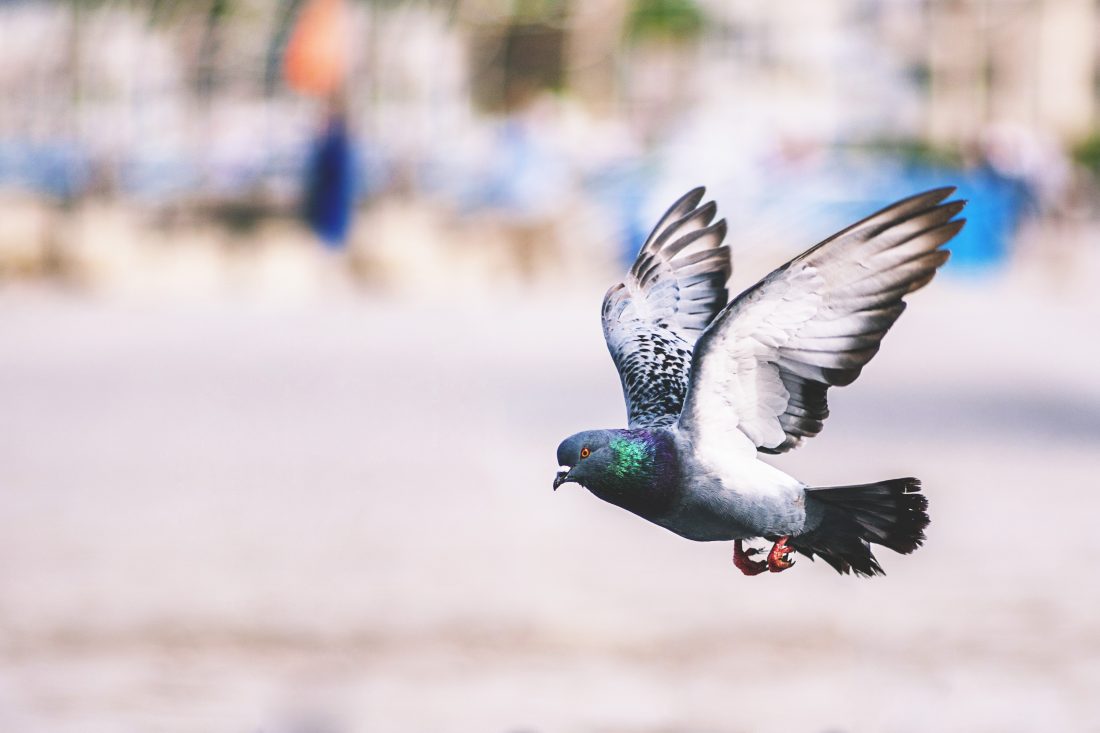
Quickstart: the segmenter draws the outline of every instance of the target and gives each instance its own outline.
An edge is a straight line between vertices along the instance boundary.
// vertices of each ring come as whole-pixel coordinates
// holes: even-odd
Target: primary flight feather
[[[928,283],[950,254],[942,248],[961,228],[963,201],[945,201],[955,189],[941,188],[904,199],[830,237],[779,268],[729,303],[726,287],[731,271],[725,220],[714,221],[716,204],[702,204],[704,188],[696,188],[676,201],[654,227],[626,278],[606,293],[602,310],[605,339],[621,379],[628,416],[628,429],[583,431],[565,439],[558,448],[559,469],[553,488],[567,482],[582,484],[597,496],[694,541],[734,540],[734,564],[748,576],[792,566],[791,553],[820,556],[839,572],[871,575],[883,573],[869,545],[876,544],[907,554],[923,543],[927,503],[917,479],[906,478],[840,487],[810,487],[759,459],[759,453],[781,454],[820,432],[828,415],[827,389],[855,381],[905,307],[904,296]],[[761,536],[775,543],[765,560],[754,560],[741,541]]]

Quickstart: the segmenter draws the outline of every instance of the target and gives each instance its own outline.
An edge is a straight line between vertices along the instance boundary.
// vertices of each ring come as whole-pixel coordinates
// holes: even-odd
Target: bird
[[[884,336],[906,308],[905,296],[927,285],[951,254],[943,247],[962,229],[965,200],[949,200],[956,188],[940,187],[896,202],[807,249],[731,300],[727,289],[732,266],[725,219],[716,220],[716,202],[702,203],[706,189],[698,186],[678,199],[657,222],[625,278],[608,290],[601,305],[605,342],[619,374],[627,412],[627,428],[586,430],[566,438],[558,447],[554,490],[567,483],[578,484],[603,500],[693,541],[733,541],[733,564],[745,575],[782,572],[795,565],[795,554],[822,559],[839,573],[867,577],[885,574],[871,546],[908,554],[924,544],[928,503],[919,480],[911,477],[840,486],[810,486],[761,458],[785,453],[820,432],[829,413],[827,391],[851,384],[878,351]],[[773,544],[768,552],[743,544],[760,538]]]

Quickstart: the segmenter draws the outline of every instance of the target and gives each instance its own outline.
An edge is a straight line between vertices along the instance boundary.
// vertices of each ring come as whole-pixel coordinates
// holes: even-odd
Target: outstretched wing
[[[761,452],[780,453],[819,433],[828,414],[827,388],[850,384],[879,349],[881,340],[906,307],[901,298],[927,284],[950,254],[941,248],[963,227],[964,219],[954,219],[966,203],[962,201],[943,202],[955,189],[951,187],[926,192],[896,203],[842,231],[785,264],[736,298],[714,321],[699,341],[680,426],[688,431],[742,432]]]
[[[706,190],[700,186],[683,196],[664,214],[647,239],[625,280],[608,290],[602,306],[603,329],[608,348],[619,372],[631,427],[651,427],[676,423],[687,388],[693,345],[715,316],[729,300],[726,286],[731,270],[728,248],[721,245],[727,229],[724,219],[711,224],[716,212],[715,202],[699,205]]]

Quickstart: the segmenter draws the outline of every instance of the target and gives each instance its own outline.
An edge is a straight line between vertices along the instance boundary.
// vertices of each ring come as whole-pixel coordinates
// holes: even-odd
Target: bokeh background
[[[315,0],[3,0],[0,16],[0,730],[21,733],[86,731],[723,733],[742,731],[1100,731],[1100,488],[1100,187],[1100,6],[1092,0],[784,0],[397,1]],[[576,430],[624,423],[618,380],[601,339],[598,306],[659,214],[680,193],[702,183],[729,221],[737,290],[842,226],[905,194],[950,183],[971,203],[950,264],[912,303],[856,386],[831,392],[832,415],[823,434],[776,464],[819,486],[915,474],[924,480],[933,519],[926,548],[905,559],[882,552],[886,578],[856,580],[805,560],[784,575],[744,578],[731,566],[728,544],[692,544],[573,488],[551,493],[557,442]]]

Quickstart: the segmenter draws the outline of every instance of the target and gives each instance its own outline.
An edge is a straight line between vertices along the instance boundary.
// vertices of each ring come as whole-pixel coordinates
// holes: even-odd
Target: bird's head
[[[564,440],[557,449],[557,457],[559,464],[559,470],[552,485],[555,490],[564,483],[576,483],[591,489],[593,481],[597,482],[610,471],[616,454],[610,447],[612,432],[607,430],[591,430],[575,434]]]
[[[676,499],[678,482],[676,452],[672,440],[667,434],[643,430],[597,430],[580,432],[564,440],[558,447],[557,456],[560,467],[553,483],[555,489],[565,483],[577,483],[604,500],[646,517],[657,516],[669,510]]]

